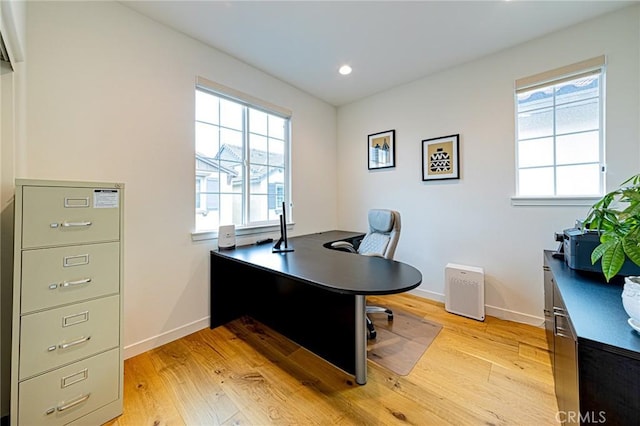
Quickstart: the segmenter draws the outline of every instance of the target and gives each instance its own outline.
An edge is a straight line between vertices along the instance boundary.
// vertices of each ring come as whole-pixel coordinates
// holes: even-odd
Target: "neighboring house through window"
[[[215,231],[221,225],[235,224],[237,228],[278,224],[283,202],[288,205],[290,170],[288,158],[290,140],[289,133],[291,114],[285,110],[203,79],[199,79],[196,87],[195,128],[195,204],[196,232]]]
[[[581,197],[602,196],[604,189],[604,92],[604,56],[516,81],[517,147],[517,197]]]

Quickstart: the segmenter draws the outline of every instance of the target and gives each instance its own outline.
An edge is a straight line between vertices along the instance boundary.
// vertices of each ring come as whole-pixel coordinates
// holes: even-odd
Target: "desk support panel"
[[[248,315],[268,326],[350,374],[356,375],[356,381],[362,385],[366,380],[366,345],[364,319],[364,296],[359,296],[334,292],[297,280],[293,277],[266,271],[211,252],[211,318],[210,327],[214,328],[244,315]],[[356,351],[360,356],[364,350],[361,364],[356,371]]]

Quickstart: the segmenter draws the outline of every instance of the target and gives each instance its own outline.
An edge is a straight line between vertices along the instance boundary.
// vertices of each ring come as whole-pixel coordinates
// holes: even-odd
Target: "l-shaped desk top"
[[[273,243],[260,245],[241,246],[231,250],[217,251],[211,253],[275,273],[296,278],[309,284],[340,293],[359,295],[381,295],[405,292],[419,286],[422,280],[422,275],[417,269],[404,263],[377,257],[363,256],[327,248],[331,242],[353,238],[363,233],[343,231],[329,231],[289,238],[289,245],[295,251],[287,253],[272,253]]]
[[[338,230],[289,238],[289,245],[295,251],[283,253],[272,253],[272,244],[241,246],[231,250],[211,251],[211,329],[244,315],[250,315],[347,372],[353,374],[359,385],[367,382],[366,361],[365,296],[406,292],[421,284],[422,275],[415,267],[399,262],[377,257],[363,256],[329,248],[332,241],[356,239],[363,234]],[[328,315],[311,315],[311,310],[329,307]]]

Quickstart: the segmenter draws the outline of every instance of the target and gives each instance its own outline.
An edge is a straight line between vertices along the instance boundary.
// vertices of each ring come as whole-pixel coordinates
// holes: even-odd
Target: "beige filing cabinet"
[[[73,182],[18,179],[16,183],[15,208],[15,253],[13,299],[11,392],[11,425],[98,425],[122,414],[123,404],[123,353],[122,349],[123,327],[123,218],[124,184],[117,183]]]

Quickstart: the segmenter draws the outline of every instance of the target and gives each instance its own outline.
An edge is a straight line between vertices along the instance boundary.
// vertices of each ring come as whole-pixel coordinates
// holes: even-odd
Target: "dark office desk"
[[[403,263],[376,257],[368,257],[327,248],[331,242],[356,238],[363,234],[343,231],[330,231],[290,238],[288,243],[295,251],[286,253],[272,253],[273,244],[242,246],[233,250],[211,251],[211,312],[210,327],[214,328],[246,314],[265,324],[345,371],[354,375],[358,384],[366,384],[366,357],[365,296],[401,293],[417,287],[422,282],[422,274],[415,268]]]

